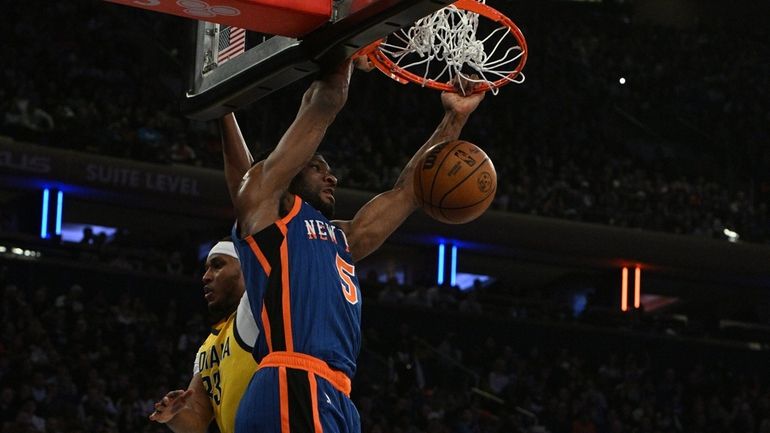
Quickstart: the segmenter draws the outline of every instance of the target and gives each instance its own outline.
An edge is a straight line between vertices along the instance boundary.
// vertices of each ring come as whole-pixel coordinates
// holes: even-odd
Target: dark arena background
[[[366,433],[675,433],[770,433],[770,34],[766,1],[686,0],[488,1],[518,23],[530,45],[524,83],[487,96],[461,137],[482,147],[494,161],[500,185],[490,211],[468,225],[445,226],[418,212],[376,254],[357,265],[364,296],[364,342],[352,391]],[[201,286],[202,261],[213,242],[228,234],[233,220],[223,175],[217,122],[190,121],[178,112],[188,75],[190,21],[94,0],[16,2],[2,12],[4,66],[0,75],[0,433],[114,433],[171,431],[146,419],[166,391],[187,387],[196,349],[208,331]],[[366,199],[391,186],[404,162],[429,134],[442,115],[438,92],[399,84],[378,73],[356,73],[346,105],[320,147],[339,176],[338,215],[347,219]],[[274,145],[294,117],[306,80],[276,92],[237,114],[252,152]]]

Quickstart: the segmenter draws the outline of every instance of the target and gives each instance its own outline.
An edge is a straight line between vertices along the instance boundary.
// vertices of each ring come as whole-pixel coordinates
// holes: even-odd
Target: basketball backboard
[[[188,89],[182,103],[182,112],[190,118],[201,120],[211,120],[248,105],[270,93],[318,71],[326,65],[332,66],[351,56],[364,47],[452,3],[454,0],[145,0],[106,0],[112,2],[187,17],[199,20],[194,42],[195,58]]]
[[[195,44],[196,48],[196,58],[190,86],[182,104],[182,111],[189,117],[201,120],[210,120],[244,107],[277,90],[318,71],[325,65],[333,65],[347,58],[371,43],[413,23],[418,19],[452,3],[453,0],[341,0],[332,2],[331,14],[327,22],[316,28],[310,19],[306,32],[295,37],[278,35],[265,38],[252,47],[244,47],[243,54],[223,59],[218,53],[227,48],[232,29],[222,25],[199,21]]]

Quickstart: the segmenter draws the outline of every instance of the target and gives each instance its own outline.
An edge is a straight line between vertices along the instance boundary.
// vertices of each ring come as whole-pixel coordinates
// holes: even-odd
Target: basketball
[[[422,209],[430,216],[438,221],[450,224],[460,224],[469,222],[480,216],[489,206],[494,198],[497,184],[496,171],[491,160],[482,149],[467,141],[455,140],[437,144],[430,148],[419,161],[414,173],[414,190]]]

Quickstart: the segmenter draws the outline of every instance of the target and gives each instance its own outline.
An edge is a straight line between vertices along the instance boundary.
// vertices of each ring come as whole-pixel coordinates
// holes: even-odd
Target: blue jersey
[[[263,230],[242,239],[233,230],[233,239],[238,252],[252,311],[260,331],[253,355],[258,363],[270,352],[281,351],[302,353],[323,360],[331,367],[341,371],[351,378],[355,372],[355,362],[361,345],[361,331],[360,324],[362,299],[358,280],[344,233],[313,207],[295,196],[295,202],[288,214]]]

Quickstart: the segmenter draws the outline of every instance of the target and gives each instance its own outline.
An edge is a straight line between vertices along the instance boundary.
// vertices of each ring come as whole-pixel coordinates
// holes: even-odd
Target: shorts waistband
[[[306,354],[294,352],[277,351],[268,354],[259,362],[259,367],[288,367],[307,371],[315,374],[323,378],[329,382],[339,391],[349,397],[352,388],[350,378],[341,371],[332,369],[325,361]]]

